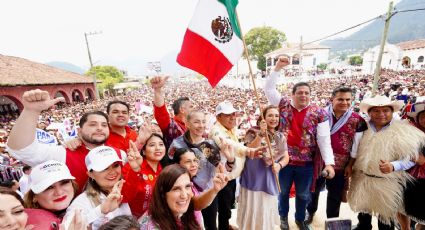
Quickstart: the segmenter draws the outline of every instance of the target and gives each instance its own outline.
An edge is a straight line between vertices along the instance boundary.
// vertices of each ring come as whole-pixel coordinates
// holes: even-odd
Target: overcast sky
[[[127,69],[130,74],[140,74],[146,72],[146,62],[159,60],[170,53],[179,51],[183,36],[198,0],[155,0],[151,1],[139,0],[71,0],[67,1],[59,0],[5,0],[0,2],[0,54],[21,57],[40,62],[60,61],[67,62],[86,68],[89,66],[87,51],[84,39],[84,32],[97,31],[102,31],[102,34],[88,37],[92,54],[93,60],[97,65],[114,65],[122,69]],[[386,12],[389,4],[389,0],[271,0],[240,0],[238,7],[242,30],[245,34],[251,28],[264,25],[271,26],[282,31],[286,34],[289,41],[298,42],[302,34],[305,42],[319,38],[354,25]]]

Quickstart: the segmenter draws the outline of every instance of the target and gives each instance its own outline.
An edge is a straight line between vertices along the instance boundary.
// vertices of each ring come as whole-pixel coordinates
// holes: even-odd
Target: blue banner
[[[56,138],[52,135],[45,131],[40,129],[36,129],[36,137],[39,143],[48,144],[57,144]]]

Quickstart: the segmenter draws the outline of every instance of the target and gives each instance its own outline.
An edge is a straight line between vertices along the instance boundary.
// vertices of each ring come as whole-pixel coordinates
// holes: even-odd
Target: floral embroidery
[[[297,146],[288,146],[289,155],[291,160],[298,161],[313,161],[313,155],[316,151],[317,144],[316,141],[317,126],[318,124],[327,120],[328,116],[325,110],[315,105],[310,105],[303,121],[302,128],[302,132],[301,143]],[[287,98],[282,98],[279,105],[280,115],[280,123],[279,130],[284,133],[290,132],[291,123],[293,118],[293,108]]]

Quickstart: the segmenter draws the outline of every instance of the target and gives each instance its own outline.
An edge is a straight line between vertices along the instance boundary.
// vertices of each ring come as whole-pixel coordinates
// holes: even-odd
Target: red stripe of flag
[[[201,74],[207,78],[211,86],[214,88],[218,83],[229,71],[233,66],[231,62],[212,44],[207,40],[195,33],[188,29],[187,28],[181,50],[177,57],[177,62],[181,65],[188,68],[193,70]]]

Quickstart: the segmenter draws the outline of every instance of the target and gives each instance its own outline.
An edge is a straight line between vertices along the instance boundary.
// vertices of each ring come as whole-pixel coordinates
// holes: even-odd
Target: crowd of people
[[[288,59],[281,58],[257,94],[250,90],[220,85],[213,89],[203,80],[179,82],[168,77],[154,77],[139,89],[97,100],[71,104],[63,104],[63,98],[50,98],[47,91],[31,90],[24,93],[22,100],[24,108],[20,113],[7,113],[0,116],[0,150],[1,176],[0,203],[6,204],[0,208],[0,229],[84,229],[88,226],[93,229],[237,229],[229,223],[235,203],[237,203],[237,224],[240,229],[289,229],[288,218],[289,208],[295,208],[295,223],[301,230],[308,229],[314,218],[320,193],[326,185],[327,191],[326,214],[328,218],[338,217],[341,203],[348,201],[351,209],[359,213],[357,230],[372,229],[371,218],[375,215],[379,221],[379,229],[395,229],[409,230],[413,222],[418,230],[424,228],[425,156],[425,70],[400,71],[383,70],[376,95],[372,93],[372,75],[336,76],[296,83],[278,84],[283,68],[288,65]],[[47,133],[56,141],[47,144],[38,138],[37,132]],[[289,196],[294,185],[296,206],[290,207]],[[257,95],[261,105],[261,111],[257,105]],[[237,186],[241,186],[237,198]]]

